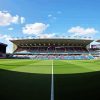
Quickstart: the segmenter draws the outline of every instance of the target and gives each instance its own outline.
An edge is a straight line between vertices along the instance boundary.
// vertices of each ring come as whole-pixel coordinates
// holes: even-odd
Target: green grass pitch
[[[51,82],[52,66],[53,64],[53,69],[54,87],[54,100],[92,100],[100,100],[100,60],[37,60],[19,59],[0,59],[0,100],[25,100],[51,100]]]

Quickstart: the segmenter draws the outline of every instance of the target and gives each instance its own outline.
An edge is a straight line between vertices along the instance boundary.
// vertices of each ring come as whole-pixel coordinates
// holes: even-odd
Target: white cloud
[[[32,34],[37,35],[42,33],[46,30],[49,25],[47,23],[47,25],[43,23],[36,23],[32,24],[26,24],[25,27],[22,28],[23,33],[26,34]]]
[[[85,35],[96,34],[98,31],[96,29],[92,28],[85,28],[79,26],[73,27],[67,31],[70,33],[73,33],[75,35]]]
[[[14,29],[11,27],[9,28],[7,29],[11,31]]]
[[[7,42],[11,39],[12,39],[10,35],[6,35],[0,34],[0,39],[2,39]]]
[[[56,17],[51,14],[50,15],[49,13],[48,18],[52,20],[56,20],[58,18]]]
[[[16,16],[12,16],[11,17],[10,19],[9,17],[11,16],[9,16],[8,18],[9,18],[9,20],[9,22],[13,23],[18,24],[19,18],[19,16],[17,14]]]
[[[12,47],[13,49],[12,44],[9,40],[13,39],[12,38],[10,35],[6,35],[0,34],[0,42],[2,42],[8,45],[7,48],[7,53],[12,53]]]
[[[33,24],[26,24],[25,27],[22,28],[23,33],[26,34],[32,35],[36,38],[54,38],[56,36],[55,33],[50,33],[44,34],[44,32],[49,26],[49,24],[39,23],[35,23]],[[29,36],[28,38],[33,38]]]
[[[52,17],[51,13],[50,15],[49,13],[48,17]]]
[[[55,36],[55,34],[53,33],[49,34],[41,34],[40,33],[39,38],[54,38]]]
[[[20,20],[21,20],[21,24],[23,24],[25,22],[25,18],[23,17],[21,17]]]
[[[24,17],[19,17],[18,15],[12,16],[9,12],[5,11],[0,11],[0,26],[7,26],[13,23],[15,24],[22,23],[24,21]]]

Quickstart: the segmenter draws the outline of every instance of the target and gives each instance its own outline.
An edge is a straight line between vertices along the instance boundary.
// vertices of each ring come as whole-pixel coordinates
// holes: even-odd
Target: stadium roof
[[[100,42],[100,40],[98,40],[95,42]]]
[[[77,39],[21,39],[17,40],[10,40],[10,41],[18,46],[85,46],[91,43],[93,40],[78,39]]]
[[[8,45],[0,42],[0,45],[5,46],[6,46]]]

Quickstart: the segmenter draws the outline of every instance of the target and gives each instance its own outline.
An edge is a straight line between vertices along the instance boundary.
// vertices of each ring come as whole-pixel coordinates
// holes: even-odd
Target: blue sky
[[[66,37],[70,36],[72,37],[76,36],[87,37],[91,37],[94,39],[100,39],[100,0],[0,0],[0,42],[8,43],[7,52],[11,52],[12,44],[9,40],[17,37],[26,37],[30,38],[33,36],[37,38],[37,37],[44,38],[61,37]]]

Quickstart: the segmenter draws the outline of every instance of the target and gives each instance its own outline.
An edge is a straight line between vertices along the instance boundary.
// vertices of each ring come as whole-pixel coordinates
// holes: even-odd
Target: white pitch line
[[[52,61],[52,70],[51,83],[51,100],[54,100],[54,82],[53,69],[53,59]]]

